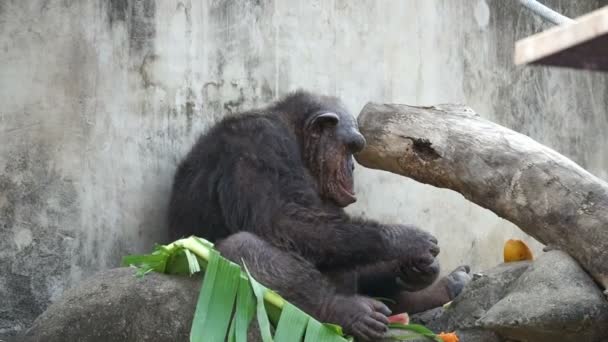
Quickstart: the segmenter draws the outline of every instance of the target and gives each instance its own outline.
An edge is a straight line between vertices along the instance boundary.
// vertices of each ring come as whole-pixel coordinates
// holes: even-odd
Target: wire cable
[[[542,4],[537,1],[533,0],[518,0],[522,5],[526,7],[539,16],[557,25],[574,22],[574,20],[563,15]]]

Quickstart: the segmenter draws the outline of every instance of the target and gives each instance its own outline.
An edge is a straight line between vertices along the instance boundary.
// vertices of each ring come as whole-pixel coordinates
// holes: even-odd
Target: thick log
[[[367,140],[367,147],[355,157],[359,163],[369,168],[380,169],[406,176],[423,183],[456,191],[471,201],[514,223],[524,231],[546,245],[564,250],[574,257],[605,289],[608,285],[608,184],[588,172],[568,158],[528,137],[482,118],[466,107],[457,105],[443,105],[432,107],[419,107],[369,103],[363,109],[358,119],[361,131]]]

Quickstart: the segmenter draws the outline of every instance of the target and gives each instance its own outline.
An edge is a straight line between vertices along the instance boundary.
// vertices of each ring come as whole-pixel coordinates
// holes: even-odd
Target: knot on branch
[[[433,161],[437,159],[442,158],[432,146],[432,144],[429,139],[409,137],[404,137],[412,141],[412,146],[413,150],[416,154],[420,158],[425,161]]]

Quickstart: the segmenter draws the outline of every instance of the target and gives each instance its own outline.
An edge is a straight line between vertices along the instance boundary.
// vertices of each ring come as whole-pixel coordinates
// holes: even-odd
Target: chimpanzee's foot
[[[450,301],[460,294],[465,285],[469,282],[472,278],[470,274],[470,267],[467,265],[462,265],[453,270],[450,274],[445,277],[445,284]]]

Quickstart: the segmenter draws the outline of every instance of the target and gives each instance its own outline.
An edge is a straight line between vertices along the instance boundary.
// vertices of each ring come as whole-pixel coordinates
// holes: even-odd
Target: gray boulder
[[[21,340],[36,342],[62,342],[69,341],[92,342],[131,341],[135,342],[188,341],[188,336],[201,284],[201,276],[186,277],[182,276],[173,276],[151,273],[142,278],[134,278],[134,268],[118,268],[101,272],[66,293],[64,297],[50,306],[42,315],[37,318]]]
[[[605,335],[608,330],[608,303],[598,287],[571,257],[561,251],[553,251],[542,254],[536,261],[502,264],[475,277],[446,309],[438,308],[412,316],[412,321],[423,324],[434,331],[456,331],[462,342],[549,341],[606,341]],[[98,341],[129,341],[138,342],[187,341],[201,283],[201,277],[172,276],[152,273],[142,278],[134,278],[134,269],[119,268],[101,272],[69,291],[36,319],[32,326],[18,341],[46,342],[65,341],[93,342]],[[256,341],[257,329],[252,329],[251,341]]]
[[[435,331],[456,331],[463,341],[502,341],[507,340],[527,342],[562,341],[607,341],[606,334],[608,330],[608,302],[598,287],[584,270],[566,253],[555,250],[540,255],[534,262],[519,262],[502,264],[477,276],[447,308],[438,308],[412,316],[412,321],[425,325]]]
[[[505,296],[508,292],[512,283],[516,280],[526,271],[531,262],[518,262],[502,264],[494,268],[480,274],[475,275],[473,280],[467,285],[461,294],[449,306],[449,315],[442,316],[442,327],[430,325],[430,329],[452,331],[458,329],[470,329],[479,327],[478,321],[485,313]]]
[[[143,342],[188,341],[190,329],[201,285],[202,276],[172,276],[152,272],[142,278],[135,277],[133,268],[117,268],[98,273],[75,288],[66,292],[63,298],[53,304],[35,320],[24,336],[19,337],[14,341],[41,342],[64,342],[68,341],[89,342]],[[262,341],[256,324],[251,324],[249,331],[248,342]]]
[[[489,309],[477,324],[495,331],[506,337],[516,340],[541,342],[548,341],[608,341],[608,302],[598,287],[593,281],[570,256],[561,251],[555,250],[543,254],[513,283],[507,295]]]

